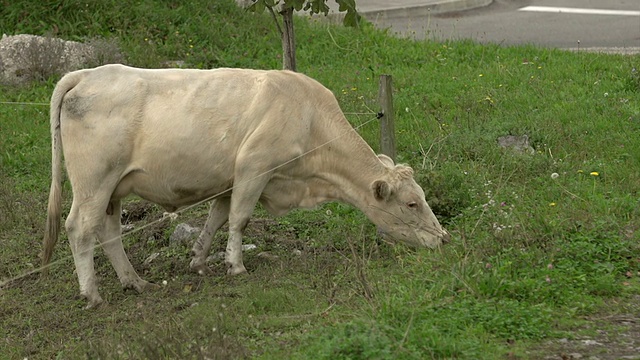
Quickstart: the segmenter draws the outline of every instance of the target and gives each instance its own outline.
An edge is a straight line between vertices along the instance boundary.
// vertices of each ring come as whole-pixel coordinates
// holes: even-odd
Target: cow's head
[[[371,187],[375,203],[370,206],[368,214],[371,219],[378,227],[379,232],[385,237],[405,243],[409,246],[434,248],[450,240],[450,234],[442,227],[426,201],[424,192],[413,178],[413,171],[410,167],[403,165],[395,165],[392,159],[384,155],[379,155],[380,160],[390,169],[389,175],[372,182]]]

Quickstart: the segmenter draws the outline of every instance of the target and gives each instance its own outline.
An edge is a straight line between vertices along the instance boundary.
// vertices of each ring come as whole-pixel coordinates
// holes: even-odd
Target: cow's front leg
[[[229,275],[236,275],[248,272],[247,271],[243,263],[242,254],[242,233],[246,224],[249,221],[247,220],[244,225],[239,228],[232,230],[230,225],[229,237],[226,249],[225,256],[225,262],[228,268],[227,273]]]
[[[255,206],[259,199],[270,177],[270,173],[266,173],[261,169],[254,169],[250,171],[250,166],[240,167],[244,171],[242,176],[236,175],[229,214],[229,237],[226,249],[225,258],[225,262],[228,267],[227,274],[234,275],[245,273],[246,269],[242,260],[242,239],[243,233],[249,221]],[[250,160],[247,164],[253,164]]]
[[[204,227],[198,238],[194,244],[192,250],[193,258],[191,261],[190,266],[191,270],[201,275],[208,274],[212,272],[206,264],[206,259],[210,252],[213,238],[218,229],[224,225],[228,220],[229,216],[230,200],[229,196],[213,200],[210,207],[208,217]]]

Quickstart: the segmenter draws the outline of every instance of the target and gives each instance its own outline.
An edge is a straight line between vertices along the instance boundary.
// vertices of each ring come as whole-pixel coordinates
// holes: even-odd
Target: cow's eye
[[[418,206],[418,204],[417,203],[412,201],[407,203],[407,207],[408,207],[412,209],[416,209]]]

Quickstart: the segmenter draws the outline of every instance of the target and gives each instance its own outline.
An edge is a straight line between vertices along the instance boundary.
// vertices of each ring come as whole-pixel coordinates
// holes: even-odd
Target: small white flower
[[[604,95],[604,97],[608,97],[609,96],[608,92],[605,92]]]
[[[168,284],[167,280],[163,280],[162,283],[162,285],[166,286]]]
[[[407,107],[406,106],[405,110],[408,114],[409,111],[409,108]]]
[[[557,179],[559,176],[559,174],[554,172],[554,173],[551,174],[551,178],[553,179]]]

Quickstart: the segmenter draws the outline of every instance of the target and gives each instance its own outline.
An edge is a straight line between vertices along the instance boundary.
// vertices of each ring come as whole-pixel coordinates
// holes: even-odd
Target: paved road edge
[[[423,5],[401,6],[395,7],[392,5],[385,9],[364,9],[358,8],[358,13],[370,21],[378,20],[382,18],[391,18],[417,16],[422,16],[432,14],[438,14],[470,10],[487,6],[491,4],[494,0],[442,0]],[[341,23],[344,17],[344,13],[337,12],[333,8],[327,16],[321,15],[315,15],[311,17],[335,23]],[[307,15],[302,13],[299,15]]]
[[[359,10],[360,14],[370,20],[382,17],[390,18],[403,17],[417,17],[432,14],[438,14],[469,10],[487,6],[491,4],[494,0],[444,0],[439,2],[429,4],[385,9],[375,10]]]
[[[636,55],[640,54],[640,47],[635,47],[594,47],[572,48],[563,48],[563,50],[566,50],[578,52],[583,52],[600,53],[609,54],[632,55]]]

